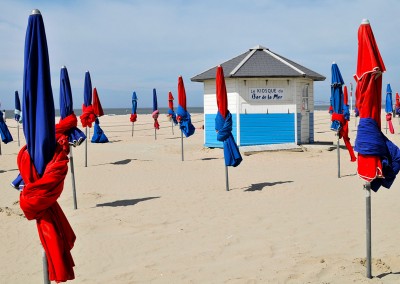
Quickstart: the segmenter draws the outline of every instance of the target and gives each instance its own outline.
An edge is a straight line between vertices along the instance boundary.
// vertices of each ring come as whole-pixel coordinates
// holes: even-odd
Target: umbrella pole
[[[1,147],[1,143],[2,141],[0,139],[0,155],[2,155]]]
[[[364,187],[366,191],[366,249],[367,253],[366,260],[366,277],[370,279],[372,278],[371,269],[371,184],[367,181]]]
[[[74,209],[75,210],[77,209],[77,205],[76,188],[75,181],[74,166],[73,157],[72,148],[70,144],[70,166],[71,170],[72,184],[73,193]]]
[[[88,131],[86,126],[85,131],[86,138],[85,141],[85,167],[87,167],[87,147],[88,135],[87,137]]]
[[[184,161],[184,155],[183,140],[183,132],[181,129],[181,160]]]
[[[134,123],[132,121],[132,136],[133,138],[134,130]]]
[[[172,119],[171,123],[172,135],[174,135],[174,124],[173,126],[174,123]]]
[[[387,135],[388,124],[387,120],[386,123],[386,128],[385,129]]]
[[[48,266],[46,254],[44,250],[43,249],[43,254],[42,258],[43,264],[43,272],[44,282],[42,283],[46,284],[50,284],[51,283],[49,279]]]
[[[18,147],[20,147],[20,142],[19,127],[19,122],[17,122],[17,131],[18,143]]]
[[[340,178],[340,141],[339,134],[336,135],[338,135],[337,144],[337,152],[338,168],[338,178]]]
[[[157,140],[156,129],[155,127],[154,130],[155,140]]]
[[[226,186],[226,191],[229,191],[229,185],[228,170],[228,166],[225,165],[225,172]]]

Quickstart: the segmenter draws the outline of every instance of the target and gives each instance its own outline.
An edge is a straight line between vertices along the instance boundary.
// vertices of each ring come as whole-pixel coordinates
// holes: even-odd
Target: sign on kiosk
[[[249,91],[249,100],[255,102],[276,102],[285,101],[285,93],[283,88],[250,88]]]

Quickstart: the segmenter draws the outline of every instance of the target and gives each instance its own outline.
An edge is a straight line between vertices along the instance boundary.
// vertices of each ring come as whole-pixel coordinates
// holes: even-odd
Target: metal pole
[[[43,249],[43,254],[42,258],[43,264],[43,272],[44,282],[42,283],[46,284],[50,284],[51,283],[49,279],[48,266],[46,254],[44,250]]]
[[[172,135],[174,135],[174,123],[172,119],[171,123]]]
[[[20,147],[20,142],[19,127],[19,122],[17,122],[17,129],[18,143],[18,147]]]
[[[132,136],[133,138],[134,130],[134,123],[132,121]]]
[[[2,141],[0,139],[0,155],[2,155],[1,147],[1,143]]]
[[[387,120],[386,122],[386,128],[385,129],[386,133],[384,134],[387,134],[388,124]]]
[[[371,184],[368,182],[366,182],[365,187],[364,185],[366,192],[366,248],[367,252],[366,259],[366,277],[370,279],[372,278],[371,267]]]
[[[70,166],[71,170],[72,184],[73,193],[74,209],[75,210],[77,209],[77,205],[76,188],[75,181],[74,166],[73,157],[72,148],[70,144]]]
[[[85,138],[85,167],[87,167],[87,142],[89,138],[88,137],[87,135],[88,133],[87,127],[88,128],[87,126],[85,129],[86,140]]]
[[[229,191],[229,186],[228,171],[228,166],[225,165],[225,171],[226,185],[226,191]]]
[[[156,129],[155,127],[154,130],[155,140],[157,140]]]
[[[181,129],[181,160],[184,161],[184,155],[183,140],[183,132]]]
[[[338,167],[338,178],[340,178],[340,143],[339,134],[336,135],[338,135],[337,144],[337,151]]]

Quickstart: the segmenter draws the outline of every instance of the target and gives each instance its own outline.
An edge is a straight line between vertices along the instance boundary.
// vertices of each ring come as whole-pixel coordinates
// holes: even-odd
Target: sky
[[[53,93],[56,110],[59,105],[60,70],[63,65],[67,67],[71,84],[75,109],[80,109],[83,102],[84,74],[89,69],[93,86],[97,89],[103,108],[131,108],[131,93],[136,90],[139,108],[152,107],[152,89],[156,87],[159,107],[168,107],[168,91],[172,92],[177,102],[177,88],[178,76],[182,76],[185,84],[188,107],[203,106],[203,83],[191,82],[190,78],[243,53],[257,45],[261,45],[326,77],[326,81],[314,83],[314,94],[316,103],[329,103],[332,61],[338,64],[346,85],[355,84],[353,77],[357,62],[357,30],[363,18],[369,19],[386,68],[383,78],[384,90],[389,82],[394,93],[400,92],[400,16],[400,0],[301,0],[149,0],[70,0],[66,1],[58,0],[0,0],[0,95],[1,109],[14,109],[14,93],[17,89],[21,97],[23,85],[24,44],[28,18],[32,10],[36,8],[41,11],[44,21],[48,45]]]

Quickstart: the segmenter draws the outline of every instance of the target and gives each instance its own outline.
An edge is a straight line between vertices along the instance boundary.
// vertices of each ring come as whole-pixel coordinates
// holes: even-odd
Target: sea
[[[131,112],[131,108],[104,108],[103,110],[106,116],[107,115],[123,115],[130,114]],[[188,107],[189,114],[190,113],[204,113],[204,107]],[[151,114],[152,112],[152,108],[138,108],[137,110],[137,114]],[[327,110],[328,112],[329,106],[330,105],[325,105],[319,104],[314,106],[314,110]],[[14,110],[5,110],[6,114],[6,118],[9,118],[14,117]],[[159,108],[160,114],[167,114],[168,110],[168,108]],[[80,109],[73,110],[78,117],[82,114],[82,110]],[[55,113],[56,116],[60,116],[60,114],[59,110],[56,110]]]

